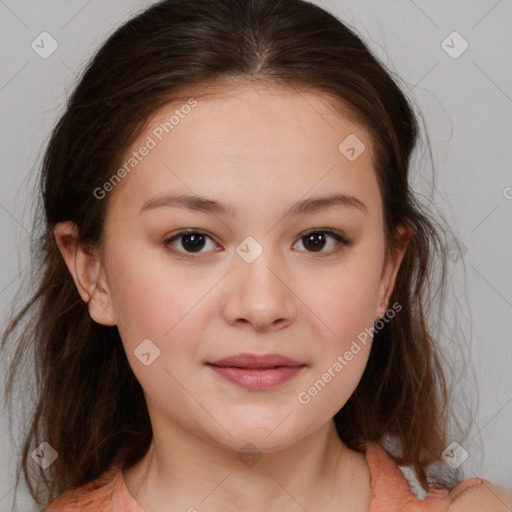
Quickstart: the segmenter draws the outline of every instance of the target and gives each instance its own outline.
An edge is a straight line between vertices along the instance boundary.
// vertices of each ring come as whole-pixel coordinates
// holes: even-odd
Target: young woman
[[[34,351],[39,398],[21,457],[25,477],[35,499],[47,512],[82,511],[341,511],[501,511],[512,506],[509,496],[481,477],[458,481],[442,460],[448,446],[448,394],[439,357],[426,317],[429,271],[435,266],[442,274],[445,263],[438,229],[416,201],[408,181],[410,157],[417,138],[416,119],[403,93],[361,40],[339,20],[313,4],[297,0],[162,0],[124,24],[106,41],[83,74],[49,142],[41,175],[44,227],[38,253],[42,267],[37,292],[4,333],[3,346],[31,309],[34,313],[18,338],[8,388],[12,390],[24,354]],[[414,492],[398,465],[413,467],[423,492]],[[34,467],[45,485],[44,498],[31,482]]]

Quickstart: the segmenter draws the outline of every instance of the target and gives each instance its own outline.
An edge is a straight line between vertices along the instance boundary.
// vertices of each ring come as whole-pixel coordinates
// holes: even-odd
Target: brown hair
[[[414,228],[390,301],[402,305],[400,313],[375,334],[369,360],[357,389],[334,419],[340,437],[349,447],[362,452],[365,440],[383,441],[387,435],[400,441],[401,454],[392,454],[398,464],[413,465],[424,489],[430,488],[427,470],[447,446],[448,400],[447,386],[427,317],[433,303],[431,275],[441,276],[434,290],[442,301],[446,262],[437,222],[416,199],[409,186],[410,157],[418,137],[418,125],[410,105],[393,78],[352,29],[316,5],[300,0],[166,0],[156,3],[121,26],[104,43],[84,71],[49,139],[43,161],[40,185],[44,211],[38,216],[43,226],[33,249],[35,293],[11,319],[2,339],[2,350],[11,337],[15,353],[8,370],[6,395],[12,399],[14,384],[27,376],[21,373],[22,363],[30,360],[34,367],[36,400],[23,445],[20,463],[32,497],[43,505],[69,488],[85,484],[100,475],[120,452],[125,467],[131,466],[146,453],[153,434],[142,390],[129,365],[117,328],[93,322],[57,247],[52,230],[57,222],[71,220],[77,225],[81,242],[92,247],[101,244],[107,201],[97,200],[92,192],[111,177],[122,156],[156,110],[195,86],[251,80],[296,88],[310,88],[336,100],[344,113],[351,112],[373,137],[375,170],[383,200],[386,239],[391,246],[399,222]],[[58,458],[46,470],[33,466],[29,453],[44,440],[58,452]],[[452,488],[456,481],[437,472],[436,481]],[[45,487],[43,498],[31,472],[35,468]]]

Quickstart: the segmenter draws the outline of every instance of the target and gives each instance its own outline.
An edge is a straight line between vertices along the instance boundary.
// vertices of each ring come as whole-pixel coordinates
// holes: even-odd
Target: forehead
[[[158,192],[177,190],[181,193],[208,195],[215,189],[217,197],[232,195],[238,202],[249,194],[259,194],[260,200],[271,196],[270,191],[277,189],[288,192],[298,200],[310,190],[317,192],[329,190],[337,184],[342,184],[349,191],[371,187],[374,193],[376,185],[373,167],[373,145],[368,133],[356,119],[353,111],[346,105],[319,91],[304,88],[263,84],[244,84],[224,86],[198,86],[182,90],[180,95],[153,114],[140,134],[124,155],[122,166],[131,160],[132,167],[112,195],[124,196],[124,201],[136,202],[141,205]],[[360,153],[354,161],[346,157],[347,146],[352,146]]]

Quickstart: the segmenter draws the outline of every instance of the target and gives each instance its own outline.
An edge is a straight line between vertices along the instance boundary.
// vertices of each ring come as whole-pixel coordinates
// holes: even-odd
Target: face
[[[130,365],[143,388],[154,429],[176,424],[204,439],[237,449],[251,441],[263,452],[288,447],[327,424],[353,393],[364,371],[371,345],[371,336],[362,336],[384,312],[404,252],[386,256],[384,240],[383,207],[372,160],[372,143],[367,132],[333,110],[322,94],[248,85],[197,97],[195,103],[170,104],[156,113],[126,155],[125,163],[137,152],[124,178],[110,192],[101,260],[99,298],[88,303],[91,316],[100,324],[117,325]],[[280,361],[257,361],[251,370],[238,361],[221,368],[210,363],[241,354],[263,355],[280,354],[297,362],[292,367],[267,369]],[[365,144],[347,152],[347,137]],[[192,196],[187,201],[171,201],[171,196]]]

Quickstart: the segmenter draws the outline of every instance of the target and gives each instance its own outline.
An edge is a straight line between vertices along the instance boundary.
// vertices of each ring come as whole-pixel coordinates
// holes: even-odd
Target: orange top
[[[474,477],[462,481],[450,491],[443,489],[432,489],[424,500],[419,499],[411,490],[409,483],[400,469],[386,452],[378,443],[368,441],[365,455],[369,468],[372,492],[373,496],[368,512],[437,512],[446,512],[450,504],[462,491],[471,486],[490,482],[482,478]],[[78,488],[66,491],[47,506],[42,512],[145,512],[130,494],[125,485],[120,467],[112,463],[110,468],[96,479]]]

